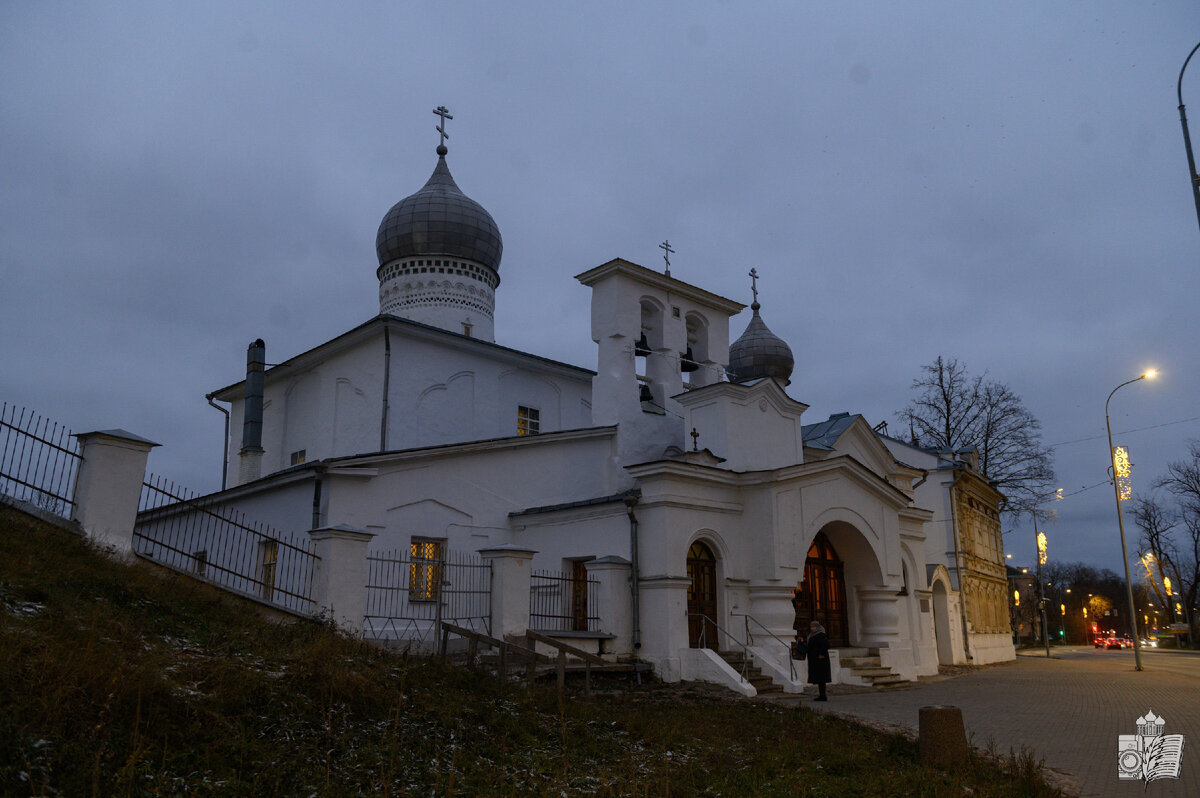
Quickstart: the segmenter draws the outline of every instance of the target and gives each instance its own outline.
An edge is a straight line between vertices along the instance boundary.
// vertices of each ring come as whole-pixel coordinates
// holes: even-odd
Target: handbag
[[[791,651],[791,656],[793,659],[802,661],[806,659],[807,651],[806,644],[802,641],[797,640],[792,642]]]

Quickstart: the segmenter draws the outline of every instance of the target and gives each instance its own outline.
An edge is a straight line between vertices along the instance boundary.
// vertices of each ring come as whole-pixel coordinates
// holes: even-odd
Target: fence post
[[[314,552],[319,559],[314,563],[312,597],[318,614],[327,613],[338,628],[348,633],[357,634],[362,630],[366,604],[367,548],[374,534],[350,527],[340,525],[310,530],[308,534],[314,545]]]
[[[479,550],[480,557],[491,566],[491,636],[502,639],[512,635],[523,635],[529,626],[531,571],[532,558],[536,552],[514,544],[504,544],[495,547]]]
[[[600,631],[612,634],[616,637],[609,644],[608,652],[623,655],[632,653],[632,600],[630,586],[631,562],[618,556],[606,556],[585,562],[589,581],[596,580],[594,587],[597,593],[595,606],[599,608],[600,622]]]
[[[91,538],[102,545],[114,547],[119,554],[132,554],[132,540],[149,452],[158,444],[121,429],[113,429],[76,434],[81,450],[82,459],[77,474],[73,497],[74,518]]]

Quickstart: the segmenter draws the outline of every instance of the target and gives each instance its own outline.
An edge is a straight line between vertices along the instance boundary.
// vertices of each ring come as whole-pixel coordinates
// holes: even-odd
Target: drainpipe
[[[385,321],[384,326],[384,363],[383,386],[381,421],[380,451],[387,451],[387,433],[389,406],[390,362],[391,355],[390,336],[390,328]]]
[[[322,489],[323,479],[325,471],[323,467],[318,466],[313,469],[315,477],[312,508],[312,529],[317,529],[321,528],[321,513]]]
[[[214,403],[213,398],[214,394],[210,393],[205,397],[209,405],[213,407],[224,414],[223,462],[222,475],[222,490],[225,490],[227,486],[227,476],[229,460],[228,456],[230,417],[229,410]]]
[[[629,495],[623,500],[626,506],[630,524],[631,566],[631,596],[632,618],[632,640],[635,651],[641,648],[639,600],[640,587],[639,583],[638,522],[633,510],[639,500],[636,495]]]
[[[963,566],[960,555],[959,524],[957,505],[954,494],[954,488],[964,475],[961,464],[956,464],[957,473],[949,488],[951,504],[952,524],[954,532],[954,552],[956,568],[959,583],[960,603],[960,614],[965,656],[969,659],[973,659],[969,645],[969,636],[967,616],[967,602],[965,592],[963,574]]]

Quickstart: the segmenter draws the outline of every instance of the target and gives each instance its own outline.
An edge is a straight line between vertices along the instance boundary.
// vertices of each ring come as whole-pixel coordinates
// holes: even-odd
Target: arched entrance
[[[830,542],[822,531],[815,536],[808,553],[803,580],[796,590],[793,601],[796,613],[795,629],[806,634],[811,620],[817,620],[824,626],[832,646],[849,646],[844,566]]]
[[[690,581],[687,597],[687,604],[689,639],[689,646],[693,648],[708,648],[714,650],[719,649],[718,632],[714,623],[717,613],[716,590],[716,559],[711,549],[705,543],[698,541],[690,546],[687,556],[687,574]]]

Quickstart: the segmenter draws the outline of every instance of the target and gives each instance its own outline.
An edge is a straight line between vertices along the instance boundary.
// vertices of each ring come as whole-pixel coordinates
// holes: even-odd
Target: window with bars
[[[413,538],[410,544],[409,591],[409,601],[433,601],[438,600],[441,576],[440,572],[443,553],[443,541],[434,539],[420,538]]]
[[[517,434],[520,436],[535,435],[540,432],[540,409],[523,406],[518,406]]]
[[[201,549],[194,552],[193,557],[193,570],[195,574],[202,577],[206,575],[207,565],[208,559],[207,550]]]

